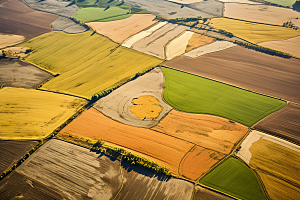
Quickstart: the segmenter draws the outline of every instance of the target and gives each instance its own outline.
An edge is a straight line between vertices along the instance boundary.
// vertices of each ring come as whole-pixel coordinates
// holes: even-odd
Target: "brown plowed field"
[[[139,153],[140,155],[167,167],[168,167],[173,174],[178,174],[178,168],[181,158],[192,148],[193,144],[148,129],[133,127],[119,123],[108,118],[92,107],[91,109],[87,110],[60,131],[64,134],[64,132],[81,137],[95,139],[100,139],[132,150]]]
[[[36,146],[38,142],[34,141],[8,141],[0,140],[0,153],[1,157],[0,166],[0,173],[1,173],[19,161],[21,157],[25,155],[27,150],[28,151],[30,150],[35,146]]]
[[[295,104],[289,103],[287,106],[271,115],[264,119],[254,126],[254,128],[273,134],[297,143],[300,144],[300,106]]]
[[[229,122],[229,120],[224,118],[209,115],[197,114],[193,114],[181,112],[174,110],[172,110],[159,124],[152,128],[152,129],[163,133],[192,142],[198,145],[218,151],[227,154],[231,151],[237,141],[238,141],[247,133],[248,129],[246,126],[236,123]]]
[[[200,187],[201,186],[196,186],[195,189],[194,195],[192,200],[229,200],[233,199],[229,197],[216,192],[214,192],[208,189]]]
[[[158,21],[155,20],[155,15],[149,14],[135,14],[130,17],[125,19],[113,21],[105,22],[91,22],[86,24],[90,26],[100,34],[101,34],[108,37],[114,41],[118,43],[122,43],[128,38],[133,35],[154,24]]]
[[[185,177],[186,177],[192,180],[196,180],[198,178],[204,173],[208,171],[212,166],[224,157],[225,156],[214,151],[203,148],[204,147],[195,146],[184,158],[180,164],[179,173]]]
[[[292,58],[290,59],[286,59],[265,54],[241,47],[234,47],[225,50],[204,55],[198,58],[191,58],[184,56],[175,59],[164,63],[165,66],[191,73],[222,82],[236,86],[255,92],[287,100],[298,103],[300,103],[300,60]]]
[[[19,1],[15,0],[8,0],[0,5],[0,33],[11,34],[15,34],[25,36],[26,39],[29,39],[47,32],[51,31],[51,24],[58,16],[51,14],[35,10],[27,6],[23,3]]]

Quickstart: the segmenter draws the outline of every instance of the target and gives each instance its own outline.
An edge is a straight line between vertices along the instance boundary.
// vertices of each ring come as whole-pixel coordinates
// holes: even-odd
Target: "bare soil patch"
[[[225,6],[224,17],[228,17],[231,18],[244,20],[254,22],[255,22],[278,25],[283,25],[284,22],[292,21],[293,22],[295,26],[300,26],[300,13],[291,9],[284,8],[280,7],[264,5],[252,5],[248,4],[230,3],[225,3]]]
[[[199,178],[203,173],[207,172],[210,168],[224,157],[224,155],[211,150],[209,150],[199,146],[195,146],[183,159],[180,165],[179,172],[182,176],[186,177],[192,180],[195,180]]]
[[[0,152],[1,156],[0,169],[0,173],[1,173],[19,161],[21,157],[25,155],[27,150],[28,151],[32,149],[32,148],[38,144],[38,142],[36,141],[10,141],[0,140]]]
[[[218,1],[219,0],[204,0],[206,1],[197,2],[192,4],[188,4],[187,7],[197,10],[199,12],[199,16],[203,17],[203,19],[206,15],[210,15],[212,17],[208,17],[206,18],[222,17],[223,11],[223,3]]]
[[[186,48],[185,52],[188,52],[196,48],[204,45],[209,44],[215,41],[215,39],[214,38],[203,35],[196,33],[194,33],[188,42],[188,44]]]
[[[260,43],[257,44],[263,46],[264,46],[269,48],[285,52],[290,54],[296,57],[300,58],[300,47],[299,49],[300,43],[300,36],[296,37],[284,40],[272,41],[268,41]]]
[[[295,104],[289,103],[288,102],[287,106],[271,115],[264,119],[254,126],[254,128],[273,134],[289,140],[294,142],[300,144],[300,106]]]
[[[241,47],[236,47],[209,54],[207,54],[198,58],[189,58],[184,56],[164,63],[165,66],[191,73],[208,78],[246,89],[255,92],[291,101],[296,103],[300,103],[300,77],[300,61],[294,58],[286,59],[265,54]]]
[[[137,98],[132,100],[132,104],[133,104],[130,108],[130,112],[135,116],[140,119],[154,119],[158,117],[160,113],[163,109],[161,106],[157,105],[160,101],[154,97],[149,95],[145,95],[147,96],[141,96]]]
[[[209,199],[218,200],[229,200],[234,199],[229,197],[216,192],[214,192],[208,189],[200,187],[201,186],[196,186],[195,189],[194,195],[192,200],[211,200]]]
[[[1,34],[0,32],[0,49],[5,47],[10,46],[23,42],[25,39],[25,37],[21,35],[5,34]]]
[[[209,115],[197,114],[193,114],[181,112],[173,110],[157,125],[151,129],[179,138],[192,142],[198,145],[218,151],[227,154],[231,151],[237,141],[238,141],[247,133],[248,129],[246,126],[237,123],[231,122],[227,119],[219,117]]]
[[[17,172],[31,179],[31,180],[39,182],[51,189],[58,192],[63,193],[64,198],[69,199],[111,199],[116,196],[117,193],[121,186],[122,180],[120,169],[120,164],[118,160],[113,161],[105,155],[100,156],[94,152],[92,152],[88,149],[58,140],[53,139],[46,143],[27,159],[22,165],[17,168]]]
[[[51,14],[34,10],[23,3],[19,1],[15,0],[8,0],[1,4],[0,11],[0,32],[7,34],[14,34],[23,36],[27,39],[29,39],[47,32],[51,31],[51,24],[58,16]]]
[[[52,75],[38,68],[31,64],[15,59],[2,58],[1,60],[0,58],[0,85],[3,86],[16,87],[31,88],[35,88],[42,83],[48,79],[52,77]]]
[[[55,31],[61,31],[72,34],[84,32],[89,30],[89,28],[87,26],[74,21],[71,19],[66,17],[62,17],[60,16],[53,22],[52,23],[52,30]]]
[[[128,38],[136,34],[157,22],[155,19],[155,15],[149,14],[135,14],[130,17],[125,19],[107,22],[90,22],[86,24],[90,26],[100,34],[108,37],[114,41],[118,43],[122,43]]]
[[[171,107],[163,101],[162,96],[164,85],[164,76],[162,71],[160,68],[156,68],[151,71],[141,76],[134,80],[127,83],[121,87],[115,90],[111,93],[105,97],[101,98],[94,107],[105,115],[113,119],[122,123],[134,126],[141,127],[152,127],[156,125],[171,109]],[[160,103],[156,104],[163,108],[158,117],[154,119],[140,119],[132,115],[130,111],[130,107],[132,106],[132,100],[141,96],[145,96],[146,95],[150,95],[158,99]]]
[[[147,158],[152,161],[156,162],[161,165],[168,167],[173,174],[178,174],[178,168],[181,158],[192,148],[192,144],[148,129],[133,127],[116,122],[106,117],[101,113],[93,108],[87,110],[69,124],[60,132],[67,133],[81,137],[95,139],[101,139],[119,146],[127,148],[136,152],[141,156]]]

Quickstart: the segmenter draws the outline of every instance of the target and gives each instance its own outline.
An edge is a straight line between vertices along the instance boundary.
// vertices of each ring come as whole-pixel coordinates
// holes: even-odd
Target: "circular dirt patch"
[[[132,104],[133,104],[130,108],[130,112],[136,117],[142,119],[146,119],[146,118],[150,119],[154,119],[157,118],[163,109],[164,108],[159,105],[156,105],[161,102],[156,98],[150,95],[145,95],[147,96],[141,96],[132,100]]]

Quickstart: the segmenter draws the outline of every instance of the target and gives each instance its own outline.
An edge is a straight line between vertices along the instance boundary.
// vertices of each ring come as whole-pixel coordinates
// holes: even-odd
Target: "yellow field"
[[[153,119],[157,118],[163,109],[160,105],[156,105],[161,102],[156,98],[152,96],[148,95],[144,96],[142,96],[138,98],[132,100],[132,104],[133,104],[130,108],[130,112],[136,117],[141,119],[145,119],[145,118],[149,119]]]
[[[58,94],[36,90],[31,89],[13,88],[5,87],[0,90],[0,138],[3,139],[32,139],[30,140],[40,139],[47,136],[55,129],[75,113],[75,112],[88,102],[85,100],[65,95]]]
[[[236,36],[246,40],[253,43],[257,43],[265,41],[278,40],[282,40],[294,37],[300,35],[300,31],[288,28],[276,26],[267,25],[248,22],[230,19],[224,18],[214,18],[210,20],[210,25],[217,29],[222,29],[232,33]]]

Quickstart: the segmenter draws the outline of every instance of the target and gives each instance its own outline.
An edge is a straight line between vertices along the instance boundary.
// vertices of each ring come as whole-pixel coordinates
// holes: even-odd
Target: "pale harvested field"
[[[186,52],[186,48],[190,40],[194,33],[190,31],[187,31],[182,34],[174,39],[166,45],[165,50],[166,59],[169,60],[170,60],[185,53]]]
[[[147,128],[155,126],[172,108],[162,100],[162,95],[164,84],[164,76],[162,71],[160,68],[156,68],[151,71],[143,75],[134,80],[127,83],[114,91],[105,97],[101,98],[94,107],[105,115],[119,122],[133,126],[142,127],[147,127]],[[156,98],[161,102],[156,105],[160,105],[163,109],[160,114],[157,118],[152,120],[148,119],[143,120],[135,117],[130,113],[130,108],[132,105],[132,100],[139,97],[145,95],[150,95]]]
[[[1,53],[0,51],[0,56],[3,56],[3,52],[4,53],[6,58],[23,58],[27,57],[30,53],[25,53],[27,52],[25,51],[30,49],[26,47],[7,47],[9,48],[2,49]]]
[[[188,42],[188,44],[186,48],[185,52],[188,52],[198,47],[209,44],[215,41],[215,39],[211,37],[196,33],[194,33]]]
[[[136,34],[157,22],[155,19],[155,15],[149,14],[135,14],[130,17],[125,19],[107,22],[90,22],[86,24],[91,27],[100,34],[108,37],[114,41],[118,43],[122,43],[128,38]]]
[[[175,59],[164,63],[165,66],[175,69],[187,72],[215,80],[222,82],[255,92],[279,98],[297,103],[300,103],[300,67],[299,69],[300,61],[297,59],[292,58],[290,59],[286,59],[269,55],[241,47],[236,47],[209,54],[196,58],[191,58],[184,56]]]
[[[254,126],[255,128],[287,139],[296,143],[300,144],[300,106],[295,104],[289,103],[288,102],[287,106],[271,115],[267,117],[258,123]]]
[[[219,0],[220,2],[229,3],[235,3],[250,4],[261,4],[261,3],[250,1],[252,0]]]
[[[209,115],[195,114],[191,114],[172,110],[158,125],[152,128],[152,129],[166,134],[192,142],[198,145],[218,151],[226,154],[230,153],[236,142],[237,142],[247,133],[248,129],[246,126],[236,123],[232,123],[227,119],[219,117]]]
[[[300,36],[292,38],[290,38],[290,39],[274,41],[270,41],[258,43],[258,45],[259,45],[273,49],[285,52],[290,54],[296,57],[300,58]]]
[[[291,21],[293,22],[295,26],[300,26],[300,13],[291,9],[284,8],[280,7],[264,5],[252,5],[248,4],[230,3],[225,3],[225,6],[224,17],[226,17],[243,20],[254,22],[256,22],[277,25],[281,25],[285,22]]]
[[[4,34],[0,33],[0,49],[8,46],[12,46],[19,43],[23,42],[25,39],[25,37],[21,35]]]
[[[193,144],[147,129],[134,127],[122,124],[108,118],[92,107],[91,109],[87,110],[69,124],[60,132],[67,133],[81,137],[95,139],[102,139],[108,142],[138,152],[139,156],[145,157],[152,161],[154,161],[161,165],[168,167],[173,174],[178,174],[178,168],[181,158],[192,148]]]
[[[187,56],[193,58],[199,57],[203,55],[215,52],[224,50],[232,47],[237,46],[237,45],[231,42],[225,41],[216,41],[212,43],[202,46],[199,47],[189,52],[184,54],[184,56]]]
[[[167,199],[178,200],[189,200],[191,199],[194,187],[194,184],[183,180],[172,178],[166,177],[163,175],[153,173],[151,170],[141,167],[137,166],[133,166],[127,163],[123,162],[122,164],[123,186],[120,192],[116,198],[116,200],[135,200],[148,199],[163,200]]]
[[[122,179],[120,169],[120,164],[118,160],[113,161],[104,155],[99,157],[99,154],[92,152],[88,149],[65,142],[53,139],[47,142],[26,160],[16,171],[21,174],[48,187],[49,188],[63,194],[64,198],[69,199],[97,199],[106,200],[113,199],[116,195],[122,184]]]
[[[224,157],[224,155],[211,150],[206,149],[202,147],[196,146],[183,158],[183,159],[180,165],[179,171],[180,175],[181,175],[192,180],[195,180],[199,178],[203,173],[207,172],[210,168]]]
[[[0,85],[3,86],[14,87],[31,88],[35,88],[48,79],[52,77],[52,75],[38,68],[31,64],[22,61],[17,59],[0,59]]]
[[[131,48],[133,44],[142,39],[150,35],[155,31],[167,24],[167,22],[160,22],[156,24],[152,27],[144,31],[141,31],[141,32],[130,37],[126,40],[125,39],[124,43],[121,45],[129,48]]]
[[[72,19],[65,17],[60,16],[51,24],[52,26],[52,30],[55,31],[63,31],[63,32],[72,34],[84,32],[89,30],[89,28],[87,26],[74,21]]]
[[[229,200],[234,199],[227,196],[226,196],[216,192],[210,190],[196,185],[194,195],[192,200]]]
[[[159,58],[165,59],[165,46],[172,40],[181,33],[189,28],[187,27],[175,24],[168,23],[159,29],[155,31],[150,35],[140,40],[132,45],[133,50],[134,49],[150,55],[155,56]]]

